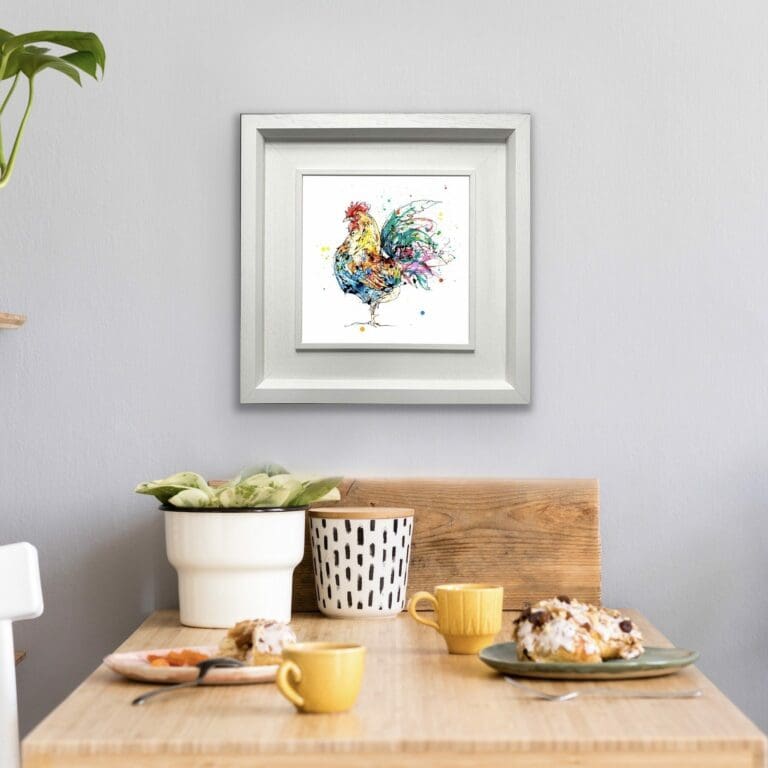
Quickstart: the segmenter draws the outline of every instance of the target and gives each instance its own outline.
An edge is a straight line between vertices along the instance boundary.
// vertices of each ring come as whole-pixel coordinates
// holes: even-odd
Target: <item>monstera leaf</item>
[[[50,50],[33,45],[35,43],[48,43],[71,49],[73,53],[57,56],[49,56],[48,60],[55,60],[64,63],[64,67],[53,66],[71,76],[70,68],[75,67],[96,78],[100,69],[103,75],[106,59],[105,49],[96,34],[70,31],[44,31],[15,35],[5,30],[0,30],[0,80],[15,76],[21,70],[30,78],[43,68],[43,59],[33,63],[31,57],[45,55]],[[21,62],[28,61],[25,69]],[[75,81],[80,83],[78,75]]]
[[[47,69],[58,71],[81,86],[80,72],[84,72],[95,79],[104,72],[106,57],[104,47],[97,35],[89,32],[63,31],[43,31],[15,35],[8,31],[0,29],[0,82],[10,79],[11,83],[4,97],[0,93],[0,119],[14,92],[21,76],[25,76],[28,82],[27,103],[10,154],[6,160],[2,139],[2,125],[0,121],[0,188],[4,187],[10,179],[34,98],[34,82],[36,75]],[[61,55],[55,55],[46,47],[40,47],[35,43],[44,43],[59,46],[70,51]]]

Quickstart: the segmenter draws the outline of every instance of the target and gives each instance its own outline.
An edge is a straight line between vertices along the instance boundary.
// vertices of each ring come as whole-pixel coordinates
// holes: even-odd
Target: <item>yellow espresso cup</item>
[[[436,629],[444,638],[450,653],[459,654],[475,654],[492,643],[495,636],[500,632],[502,624],[503,594],[503,587],[491,584],[479,583],[437,585],[434,595],[428,592],[418,592],[409,601],[408,612],[416,621]],[[422,599],[433,603],[437,621],[421,617],[417,611],[417,605]]]
[[[361,645],[324,642],[306,642],[285,646],[282,653],[284,659],[277,672],[276,683],[279,690],[301,713],[330,713],[346,711],[354,705],[361,687],[364,668],[365,648]]]

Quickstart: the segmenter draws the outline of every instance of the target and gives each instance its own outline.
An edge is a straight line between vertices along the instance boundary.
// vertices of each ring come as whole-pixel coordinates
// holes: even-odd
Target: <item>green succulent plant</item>
[[[274,464],[265,464],[242,469],[235,478],[211,486],[201,475],[194,472],[181,472],[160,480],[141,483],[135,488],[136,493],[154,495],[161,503],[184,508],[215,508],[219,509],[295,507],[308,505],[320,501],[339,501],[340,495],[337,487],[341,481],[341,477],[321,478],[290,474],[284,467]]]
[[[32,32],[19,35],[0,29],[0,87],[7,79],[11,82],[4,96],[0,96],[0,189],[8,184],[14,168],[21,140],[30,114],[34,96],[34,84],[36,75],[47,68],[62,73],[81,86],[80,71],[84,72],[96,79],[100,70],[103,77],[105,62],[105,48],[96,34],[88,32],[62,31],[48,31]],[[11,99],[22,76],[27,80],[27,102],[10,153],[6,159],[2,130],[2,116]],[[38,43],[53,44],[72,51],[59,56],[51,54],[48,47],[39,47]]]

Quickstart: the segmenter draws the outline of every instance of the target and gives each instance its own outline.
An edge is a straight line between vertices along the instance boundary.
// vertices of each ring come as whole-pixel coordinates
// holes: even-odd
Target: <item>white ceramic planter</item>
[[[304,551],[306,507],[275,511],[188,511],[172,510],[164,507],[167,555],[178,574],[181,624],[199,627],[226,628],[245,618],[267,618],[288,622],[291,617],[292,579],[294,569],[302,559]]]
[[[326,615],[338,617],[389,617],[399,613],[405,608],[408,567],[413,526],[413,510],[404,508],[333,508],[310,509],[310,531],[316,592],[319,610]]]

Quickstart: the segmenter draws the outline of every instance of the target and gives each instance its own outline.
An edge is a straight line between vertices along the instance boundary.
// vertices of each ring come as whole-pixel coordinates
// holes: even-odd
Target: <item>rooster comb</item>
[[[347,207],[345,214],[346,219],[352,219],[358,215],[364,213],[368,213],[370,209],[368,204],[363,202],[353,202]]]

